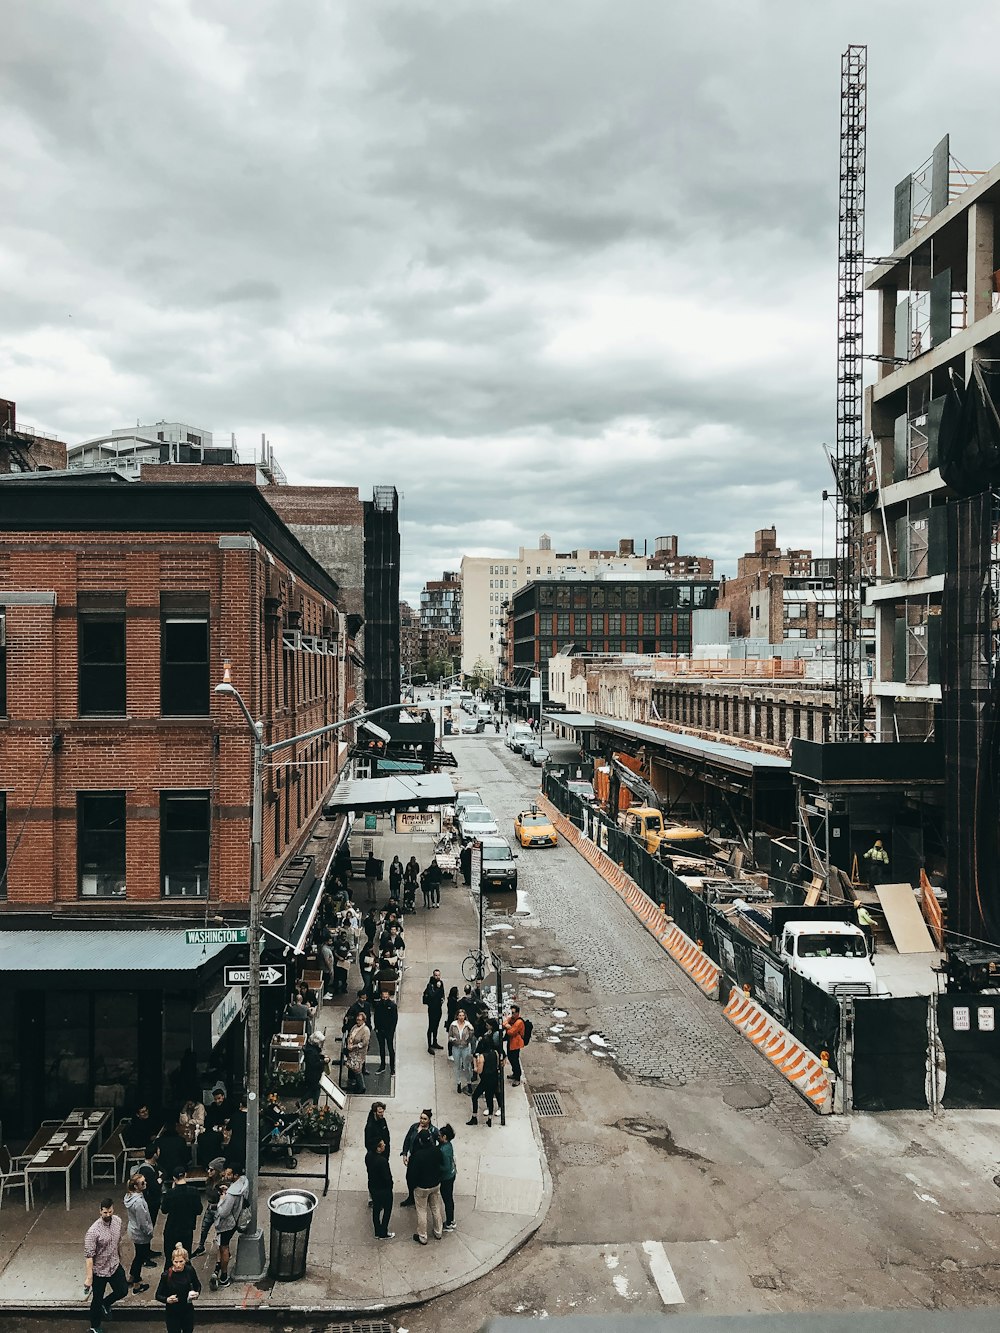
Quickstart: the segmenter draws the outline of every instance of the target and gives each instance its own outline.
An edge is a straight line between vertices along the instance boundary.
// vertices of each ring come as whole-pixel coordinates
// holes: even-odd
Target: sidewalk
[[[298,1282],[234,1286],[214,1294],[207,1289],[215,1252],[195,1261],[205,1289],[199,1303],[203,1315],[243,1309],[360,1313],[422,1302],[470,1283],[494,1269],[541,1225],[551,1200],[551,1184],[538,1127],[523,1087],[507,1085],[506,1124],[466,1126],[471,1103],[455,1092],[454,1069],[445,1049],[431,1056],[426,1051],[426,1018],[420,995],[432,969],[440,966],[446,988],[463,985],[460,963],[477,938],[478,922],[467,888],[445,880],[440,910],[419,909],[405,921],[406,960],[397,1043],[397,1075],[392,1096],[376,1095],[387,1103],[396,1202],[390,1224],[396,1238],[388,1243],[374,1241],[368,1207],[363,1131],[374,1093],[349,1096],[342,1150],[330,1158],[330,1192],[324,1200],[321,1181],[300,1181],[321,1196],[312,1225],[306,1276]],[[0,1216],[0,1317],[16,1313],[72,1313],[84,1318],[82,1236],[98,1213],[99,1199],[110,1193],[121,1216],[124,1187],[103,1182],[82,1192],[74,1186],[71,1211],[66,1211],[60,1182],[36,1193],[35,1208],[25,1213],[22,1194],[8,1190]],[[437,1125],[450,1122],[456,1130],[456,1231],[423,1247],[412,1242],[416,1210],[399,1208],[405,1193],[404,1166],[399,1155],[406,1130],[425,1105],[434,1109]],[[381,818],[375,853],[388,864],[397,851],[404,863],[412,853],[424,866],[430,857],[430,839],[395,836]],[[326,1033],[326,1054],[336,1063],[344,1004],[343,997],[325,1003],[316,1027]],[[121,1317],[163,1316],[150,1291],[120,1302]],[[260,1209],[267,1240],[267,1197],[297,1182],[293,1176],[260,1180]],[[323,1159],[303,1152],[300,1167],[320,1171]],[[373,1038],[367,1069],[378,1067],[378,1047]],[[364,911],[364,883],[355,881],[355,899]],[[349,1001],[359,983],[356,965],[349,976]],[[378,887],[380,906],[388,896],[387,881]],[[133,1251],[126,1240],[121,1248],[127,1266]]]

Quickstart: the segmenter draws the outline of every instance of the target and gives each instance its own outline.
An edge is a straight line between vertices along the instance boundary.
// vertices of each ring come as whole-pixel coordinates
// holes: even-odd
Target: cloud
[[[783,545],[832,545],[819,493],[831,480],[820,442],[834,438],[837,174],[840,53],[851,40],[870,43],[868,252],[889,246],[893,186],[950,129],[954,151],[973,168],[994,162],[990,5],[973,0],[944,28],[929,0],[806,8],[786,0],[665,5],[659,0],[557,0],[540,7],[510,0],[389,0],[377,6],[284,6],[273,0],[152,0],[142,8],[36,0],[7,17],[0,59],[0,103],[6,131],[5,205],[0,218],[0,395],[16,398],[24,418],[73,441],[140,419],[184,419],[241,439],[246,454],[265,431],[291,480],[397,486],[404,498],[404,593],[415,602],[422,582],[458,565],[463,552],[513,552],[547,530],[560,550],[679,533],[682,546],[731,568],[757,528],[775,521]]]

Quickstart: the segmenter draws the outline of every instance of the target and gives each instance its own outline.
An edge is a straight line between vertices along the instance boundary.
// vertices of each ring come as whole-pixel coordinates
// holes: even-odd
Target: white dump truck
[[[837,996],[874,996],[878,990],[875,970],[870,954],[867,937],[859,926],[840,921],[786,920],[781,931],[778,954],[791,968],[828,993]]]

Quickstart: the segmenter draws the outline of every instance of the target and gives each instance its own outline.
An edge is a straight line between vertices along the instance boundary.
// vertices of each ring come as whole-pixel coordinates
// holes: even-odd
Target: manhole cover
[[[534,1106],[538,1117],[562,1117],[564,1113],[557,1095],[552,1093],[535,1093],[534,1098]]]
[[[751,1283],[754,1288],[764,1290],[777,1290],[779,1287],[779,1282],[777,1276],[770,1274],[750,1274]]]
[[[771,1104],[773,1098],[771,1092],[762,1086],[750,1083],[738,1083],[733,1085],[724,1092],[723,1099],[727,1105],[739,1111],[764,1108]]]

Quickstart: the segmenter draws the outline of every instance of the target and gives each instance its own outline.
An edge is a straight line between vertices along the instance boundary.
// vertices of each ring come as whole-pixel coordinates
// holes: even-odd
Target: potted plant
[[[340,1149],[344,1125],[344,1118],[340,1111],[328,1106],[324,1107],[311,1106],[302,1114],[301,1125],[301,1139],[304,1144],[322,1146],[329,1145],[331,1151],[336,1152]]]
[[[268,1091],[276,1091],[283,1099],[290,1096],[299,1096],[305,1090],[305,1071],[285,1071],[278,1069],[273,1072],[268,1081]]]

